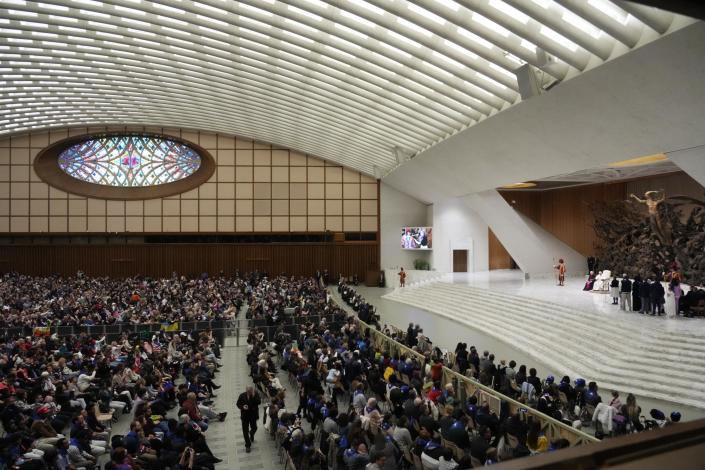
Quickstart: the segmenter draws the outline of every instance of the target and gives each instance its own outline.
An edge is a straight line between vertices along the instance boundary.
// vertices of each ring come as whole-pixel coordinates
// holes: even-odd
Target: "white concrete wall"
[[[401,228],[407,226],[427,226],[427,205],[383,183],[380,188],[380,220],[381,240],[380,244],[382,269],[396,269],[401,266],[407,269],[413,269],[413,263],[415,259],[423,259],[430,262],[431,254],[427,251],[402,250],[400,244]]]
[[[584,269],[585,259],[581,254],[561,241],[527,217],[521,214],[511,207],[501,195],[494,189],[462,198],[466,203],[475,210],[489,225],[494,233],[513,258],[522,271],[533,276],[549,276],[553,274],[553,265],[560,257],[565,260],[569,273],[573,275],[578,274],[578,269]]]
[[[452,249],[469,249],[468,272],[484,271],[488,270],[488,226],[478,214],[467,205],[463,198],[452,198],[444,201],[435,203],[431,212],[433,217],[434,248],[432,256],[432,268],[438,271],[447,272],[452,272]]]

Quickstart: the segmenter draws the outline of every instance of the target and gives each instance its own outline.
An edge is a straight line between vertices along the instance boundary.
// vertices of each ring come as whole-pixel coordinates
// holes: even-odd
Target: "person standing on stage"
[[[400,287],[404,287],[405,286],[406,272],[405,272],[403,267],[401,267],[400,270],[399,274],[398,272],[399,279],[399,283]]]
[[[259,406],[261,402],[260,397],[256,394],[253,386],[247,386],[246,391],[240,395],[235,405],[240,409],[243,433],[245,441],[246,451],[248,454],[251,450],[251,445],[254,441],[254,437],[257,430],[257,422],[259,418]]]
[[[632,311],[632,283],[628,277],[626,273],[621,277],[623,277],[620,285],[620,309],[625,310]],[[628,304],[628,309],[626,308]]]
[[[620,295],[620,284],[615,275],[610,283],[610,294],[612,297],[613,301],[613,305],[618,305],[618,303]]]
[[[641,311],[641,300],[640,291],[642,283],[640,275],[636,275],[632,284],[632,309],[636,312]]]
[[[566,271],[566,266],[564,261],[561,257],[557,266],[559,286],[564,286],[565,275]]]
[[[641,300],[641,306],[640,313],[644,314],[651,312],[650,291],[651,290],[650,279],[647,277],[641,284],[639,289]]]

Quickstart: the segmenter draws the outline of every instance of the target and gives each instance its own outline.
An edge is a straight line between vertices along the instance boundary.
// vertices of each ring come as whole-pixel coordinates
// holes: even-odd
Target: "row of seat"
[[[560,305],[531,298],[462,285],[439,282],[394,291],[383,298],[408,304],[434,313],[464,324],[512,345],[538,361],[563,374],[594,380],[608,388],[633,392],[637,394],[701,407],[705,406],[705,385],[702,381],[700,372],[705,363],[705,339],[689,332],[673,331],[656,331],[643,328],[635,329],[634,322],[590,312],[579,311]]]

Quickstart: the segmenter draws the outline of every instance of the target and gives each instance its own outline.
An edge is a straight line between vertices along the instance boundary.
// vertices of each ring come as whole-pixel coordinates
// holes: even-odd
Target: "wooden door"
[[[453,272],[468,272],[468,250],[453,250]]]

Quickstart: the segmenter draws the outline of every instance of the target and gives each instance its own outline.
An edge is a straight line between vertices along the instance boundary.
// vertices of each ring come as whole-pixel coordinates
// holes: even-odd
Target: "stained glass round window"
[[[108,136],[90,139],[71,146],[61,152],[58,157],[59,167],[70,176],[89,183],[118,187],[140,187],[160,185],[181,180],[195,173],[201,165],[201,158],[197,152],[185,144],[164,138],[139,135],[122,135],[118,136]]]

